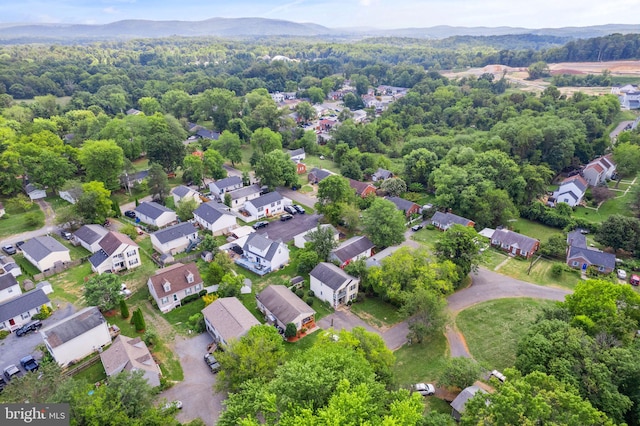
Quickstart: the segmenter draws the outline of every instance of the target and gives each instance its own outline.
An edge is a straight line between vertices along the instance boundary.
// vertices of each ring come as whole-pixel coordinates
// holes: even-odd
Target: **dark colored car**
[[[24,245],[25,241],[19,241],[15,243],[16,248],[20,250],[21,250],[21,246]]]
[[[42,327],[42,322],[38,320],[36,320],[28,323],[17,329],[15,332],[18,337],[21,337],[33,331],[35,331]]]
[[[2,250],[8,255],[13,255],[17,253],[16,248],[12,245],[6,245],[2,247]]]
[[[293,215],[298,213],[296,209],[292,206],[284,206],[283,210],[284,209],[287,213],[289,213]]]
[[[254,224],[253,227],[255,230],[268,226],[269,222],[265,221],[259,221]]]
[[[287,221],[293,219],[293,215],[289,214],[285,214],[280,217],[280,221]]]
[[[216,373],[220,371],[221,367],[220,363],[219,363],[213,355],[209,353],[205,353],[204,359],[207,364],[210,368],[212,372],[212,373]]]
[[[307,213],[306,212],[306,211],[302,206],[298,205],[294,205],[292,206],[298,213],[303,214]]]
[[[24,357],[19,361],[24,369],[28,372],[36,371],[39,369],[39,365],[37,361],[35,360],[33,356],[29,355]]]
[[[136,218],[136,213],[134,211],[128,210],[124,212],[124,214],[126,217],[133,218],[133,219]]]
[[[6,382],[3,377],[0,377],[0,391],[1,393],[6,385]]]

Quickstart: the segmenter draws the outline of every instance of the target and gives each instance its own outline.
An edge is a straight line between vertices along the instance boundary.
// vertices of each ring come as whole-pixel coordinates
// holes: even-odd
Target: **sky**
[[[467,26],[547,28],[609,24],[638,24],[637,13],[638,0],[411,0],[179,0],[0,0],[0,23],[51,23],[102,24],[127,19],[170,20],[196,21],[217,17],[229,18],[248,17],[257,17],[286,20],[296,22],[311,22],[332,28],[353,27],[394,28],[427,27],[440,25]]]

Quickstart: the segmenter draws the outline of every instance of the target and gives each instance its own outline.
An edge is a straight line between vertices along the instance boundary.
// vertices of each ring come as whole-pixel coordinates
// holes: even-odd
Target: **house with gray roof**
[[[526,258],[531,258],[538,249],[540,244],[539,240],[505,229],[496,229],[492,235],[490,244],[510,253],[512,256],[520,256]]]
[[[59,197],[72,204],[76,204],[76,203],[82,195],[83,191],[82,187],[78,183],[78,186],[74,186],[64,189],[59,190]]]
[[[343,242],[336,248],[330,252],[329,260],[334,261],[338,261],[340,268],[343,268],[350,263],[357,260],[369,258],[372,254],[373,248],[376,246],[365,236],[355,236]]]
[[[310,272],[310,288],[316,297],[328,303],[335,309],[353,300],[357,297],[360,280],[348,274],[338,267],[331,263],[321,262]]]
[[[31,317],[39,313],[42,306],[45,305],[52,308],[50,300],[42,289],[36,289],[7,300],[0,304],[0,330],[4,330],[13,331],[25,324],[31,321]]]
[[[292,150],[288,150],[287,153],[290,157],[293,162],[297,163],[302,162],[306,157],[305,149],[303,147],[298,149]]]
[[[242,188],[243,184],[241,177],[237,176],[231,176],[209,183],[209,187],[212,195],[221,201],[225,200],[224,199],[224,194],[227,192]]]
[[[90,224],[88,225],[84,225],[75,232],[73,234],[73,241],[77,244],[79,244],[92,253],[94,253],[100,250],[100,241],[109,231],[101,225],[95,224]]]
[[[150,234],[153,249],[161,254],[169,254],[174,255],[183,252],[190,246],[194,246],[199,240],[198,231],[194,225],[190,222],[184,222],[168,227]]]
[[[294,236],[293,240],[295,247],[303,249],[306,243],[310,241],[310,234],[311,234],[318,229],[318,225],[322,229],[330,229],[332,233],[334,241],[337,243],[339,239],[339,231],[334,227],[330,224],[312,224],[310,224],[314,226],[307,229]]]
[[[231,198],[231,209],[237,211],[244,207],[245,203],[260,197],[261,193],[261,188],[258,184],[254,184],[231,191],[228,191],[228,193]]]
[[[46,197],[46,190],[40,187],[30,183],[25,186],[25,191],[26,193],[32,201],[38,199],[42,199]]]
[[[285,330],[288,323],[293,323],[298,331],[301,332],[303,328],[307,330],[315,328],[315,311],[301,299],[285,286],[279,285],[268,285],[263,291],[256,295],[257,307],[265,316],[267,323],[279,326]]]
[[[229,207],[215,201],[208,201],[210,202],[203,203],[193,212],[194,220],[203,228],[212,232],[214,236],[226,234],[237,228],[236,216],[229,211]]]
[[[89,259],[93,271],[99,274],[107,272],[117,272],[136,268],[141,265],[141,257],[139,251],[139,247],[131,238],[124,234],[110,230],[99,242],[100,250],[96,251]]]
[[[605,274],[611,273],[615,268],[616,264],[615,261],[616,259],[614,254],[604,252],[596,249],[592,249],[587,246],[586,238],[579,228],[567,234],[567,242],[568,246],[566,261],[567,265],[575,269],[579,269],[584,272],[588,267],[593,266],[599,272]]]
[[[0,255],[0,275],[10,274],[17,278],[19,276],[23,274],[20,267],[15,261],[12,257],[8,256]]]
[[[122,187],[129,190],[137,184],[141,184],[149,175],[149,169],[141,171],[129,174],[130,173],[125,173],[120,176],[120,182]]]
[[[481,387],[475,386],[470,386],[464,389],[450,404],[452,408],[452,416],[456,421],[460,421],[460,419],[465,410],[465,406],[468,400],[472,398],[479,392],[486,393]]]
[[[111,343],[111,338],[108,325],[106,320],[97,307],[88,307],[39,331],[48,351],[56,362],[63,367],[76,362],[97,351]]]
[[[63,245],[51,236],[39,236],[26,241],[21,247],[24,257],[37,268],[42,272],[52,268],[58,263],[70,262],[70,251]]]
[[[175,205],[177,206],[179,202],[186,200],[193,200],[199,205],[202,201],[199,192],[195,190],[184,185],[180,185],[172,189],[171,193],[173,197]]]
[[[553,194],[553,198],[555,199],[555,203],[563,202],[568,204],[569,206],[573,207],[581,203],[582,200],[588,187],[588,183],[581,175],[574,175],[563,180],[558,189]]]
[[[177,214],[172,210],[155,202],[142,202],[134,209],[137,219],[146,224],[160,228],[164,227],[177,221]]]
[[[391,196],[384,197],[389,201],[393,202],[397,209],[404,213],[405,217],[409,217],[414,214],[420,214],[420,205],[411,201],[399,197]]]
[[[160,386],[161,371],[152,356],[145,342],[139,337],[132,338],[120,334],[114,340],[110,347],[106,350],[100,353],[100,358],[107,377],[113,376],[123,371],[130,371],[128,372],[141,371],[143,377],[151,387],[155,387]]]
[[[280,214],[284,212],[284,205],[291,205],[291,200],[285,198],[279,193],[274,191],[263,195],[249,201],[244,204],[244,209],[250,214],[251,220],[256,220]]]
[[[248,309],[235,297],[225,297],[217,299],[202,310],[206,328],[213,338],[218,344],[226,345],[233,339],[239,339],[243,336],[255,325],[260,325],[260,323]]]
[[[437,228],[442,231],[445,231],[449,228],[455,224],[472,227],[476,225],[473,221],[449,212],[438,212],[433,215],[431,219],[431,223]]]
[[[316,184],[317,184],[321,181],[327,177],[336,174],[328,170],[316,168],[312,168],[310,172],[308,174],[308,179],[309,183]]]
[[[5,273],[7,274],[0,275],[0,303],[5,301],[16,297],[21,295],[22,291],[18,282],[14,276],[9,273]]]
[[[272,271],[277,270],[289,262],[289,250],[285,244],[279,241],[274,241],[262,235],[255,233],[251,233],[247,238],[242,248],[243,253],[241,258],[236,261],[239,265],[263,275]]]
[[[379,181],[383,181],[390,178],[394,177],[394,173],[386,169],[378,168],[376,172],[374,172],[371,176],[371,180],[374,182]]]

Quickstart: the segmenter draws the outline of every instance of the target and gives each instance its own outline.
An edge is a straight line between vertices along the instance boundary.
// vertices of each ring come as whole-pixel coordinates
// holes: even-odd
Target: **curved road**
[[[461,311],[482,302],[503,298],[525,297],[550,300],[564,301],[566,295],[571,294],[570,290],[541,286],[522,281],[490,271],[481,267],[478,272],[472,276],[472,285],[448,297],[448,308],[453,318]],[[464,338],[455,326],[447,327],[446,334],[452,357],[470,357]]]

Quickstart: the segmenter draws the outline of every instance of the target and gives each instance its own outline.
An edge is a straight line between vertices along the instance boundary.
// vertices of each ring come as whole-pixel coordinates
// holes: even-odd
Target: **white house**
[[[202,204],[193,212],[195,221],[203,228],[211,231],[214,236],[228,233],[237,227],[236,216],[229,212],[229,208],[225,205],[214,201],[210,201]]]
[[[310,272],[310,288],[316,297],[327,302],[335,309],[339,306],[354,300],[358,295],[359,280],[345,272],[340,268],[331,263],[321,262]]]
[[[183,222],[178,224],[165,228],[154,233],[150,234],[153,249],[162,254],[169,254],[173,255],[184,251],[191,245],[197,244],[198,240],[198,232],[195,226],[190,222]]]
[[[289,261],[289,250],[284,243],[277,241],[273,241],[257,233],[253,233],[248,236],[243,248],[243,258],[239,264],[252,270],[257,269],[262,275],[279,269]]]
[[[261,189],[259,185],[253,184],[242,188],[227,192],[231,198],[231,209],[237,211],[241,209],[247,201],[253,200],[259,197],[261,193]],[[226,195],[222,197],[223,199]]]
[[[229,177],[222,179],[209,183],[209,187],[212,195],[213,196],[221,200],[225,199],[224,198],[224,194],[227,192],[242,188],[243,184],[242,179],[238,176],[229,176]]]
[[[42,199],[46,197],[46,190],[38,187],[32,184],[27,184],[25,187],[25,191],[31,200],[34,201],[32,200]]]
[[[98,252],[101,248],[99,244],[101,240],[109,231],[101,225],[93,224],[84,225],[75,232],[73,234],[74,243],[79,243],[83,247],[92,253]]]
[[[111,338],[108,325],[106,320],[97,307],[88,307],[48,327],[41,329],[40,333],[47,349],[56,362],[63,367],[80,360],[111,343]]]
[[[51,236],[39,236],[26,241],[21,247],[24,257],[37,268],[42,272],[53,268],[56,263],[70,262],[70,252],[67,248]]]
[[[613,162],[611,154],[598,158],[586,165],[582,172],[582,175],[589,185],[593,186],[597,186],[606,182],[606,181],[611,179],[616,170],[616,166]]]
[[[121,186],[129,190],[137,184],[141,184],[149,175],[149,170],[144,170],[131,174],[125,173],[122,175],[120,177]]]
[[[194,262],[187,264],[177,263],[168,267],[158,270],[148,280],[147,285],[152,296],[155,300],[161,312],[166,313],[177,307],[181,306],[181,300],[190,295],[198,294],[203,288],[203,281],[196,265]]]
[[[141,222],[160,228],[164,227],[172,223],[177,221],[177,214],[172,210],[155,202],[142,202],[135,208],[136,216]]]
[[[141,257],[139,251],[139,246],[127,236],[118,232],[109,231],[99,242],[100,250],[96,251],[89,259],[93,271],[99,274],[106,272],[115,272],[137,268],[141,265]]]
[[[302,162],[306,157],[305,149],[303,148],[298,148],[300,149],[292,150],[288,150],[287,152],[293,162],[297,163]]]
[[[179,202],[187,200],[194,200],[198,204],[202,203],[202,200],[198,192],[184,185],[180,185],[176,187],[171,191],[174,201],[175,205],[177,206]]]
[[[145,342],[139,337],[133,338],[125,336],[121,334],[115,338],[111,346],[106,350],[101,352],[100,356],[107,378],[124,371],[134,372],[135,371],[142,371],[143,377],[151,387],[156,387],[160,385],[161,370],[154,360]]]
[[[330,260],[334,260],[339,262],[341,268],[354,261],[361,259],[365,259],[371,256],[374,245],[366,236],[355,236],[343,242],[336,248],[330,252]]]
[[[309,234],[317,230],[317,226],[312,228],[304,231],[294,236],[294,246],[302,249],[309,240]],[[324,229],[328,228],[332,231],[334,239],[337,242],[339,238],[339,233],[336,228],[329,224],[320,224],[320,228]]]
[[[206,328],[216,342],[223,345],[227,345],[232,339],[239,339],[248,332],[250,328],[261,324],[246,307],[235,297],[219,298],[202,310]]]
[[[290,205],[291,201],[283,197],[277,192],[270,192],[259,197],[253,200],[247,201],[244,206],[244,209],[251,215],[252,219],[260,219],[266,217],[273,216],[282,213],[285,205]]]
[[[0,303],[16,297],[21,295],[22,293],[19,283],[13,275],[9,273],[5,273],[7,274],[0,275]]]
[[[257,307],[264,314],[266,319],[269,324],[273,324],[286,329],[287,324],[294,323],[299,333],[304,327],[308,330],[315,328],[315,311],[285,286],[279,285],[268,285],[263,291],[256,295]]]
[[[588,187],[588,183],[582,176],[576,175],[565,179],[560,185],[558,189],[553,193],[556,203],[562,202],[566,203],[570,206],[573,207],[580,204]]]
[[[10,274],[17,278],[18,276],[23,275],[20,266],[16,263],[12,257],[0,255],[0,275]]]
[[[5,330],[12,331],[31,321],[32,316],[39,313],[42,306],[45,305],[51,308],[52,306],[50,300],[42,289],[36,289],[0,303],[0,330]]]

